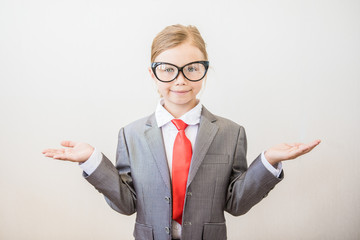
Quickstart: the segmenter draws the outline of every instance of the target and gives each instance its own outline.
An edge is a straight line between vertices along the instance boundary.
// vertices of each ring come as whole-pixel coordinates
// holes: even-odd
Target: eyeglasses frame
[[[151,64],[151,68],[155,76],[159,81],[164,82],[171,82],[173,81],[179,76],[180,72],[181,72],[186,79],[192,82],[197,82],[201,80],[205,77],[209,67],[209,61],[195,61],[193,62],[187,63],[187,64],[181,67],[179,67],[173,64],[165,62],[154,62]],[[197,80],[191,80],[185,76],[185,75],[183,71],[184,67],[185,67],[191,64],[195,64],[193,63],[198,63],[203,64],[205,68],[205,72],[202,78],[201,78]],[[178,73],[177,74],[172,80],[168,81],[160,80],[157,75],[156,72],[156,67],[162,64],[167,64],[175,67],[178,69]]]

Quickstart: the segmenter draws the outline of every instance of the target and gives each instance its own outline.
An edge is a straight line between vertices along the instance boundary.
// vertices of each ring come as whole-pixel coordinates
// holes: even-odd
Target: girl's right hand
[[[94,150],[94,148],[90,145],[86,143],[69,141],[63,141],[62,140],[61,145],[68,148],[54,149],[46,149],[41,152],[47,157],[50,157],[54,159],[62,160],[67,161],[78,162],[82,163],[89,159],[89,158],[92,154]]]

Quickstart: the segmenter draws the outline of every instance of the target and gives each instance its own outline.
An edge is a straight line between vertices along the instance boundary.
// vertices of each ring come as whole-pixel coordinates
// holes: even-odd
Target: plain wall
[[[228,239],[360,239],[360,144],[360,2],[347,0],[243,1],[131,1],[95,0],[40,1],[1,0],[0,6],[0,239],[132,239],[135,216],[123,216],[112,210],[98,192],[82,178],[80,168],[74,163],[58,161],[43,157],[40,151],[49,147],[58,147],[61,140],[68,139],[89,142],[115,162],[118,129],[123,126],[154,111],[158,100],[156,89],[148,73],[151,41],[165,26],[178,23],[197,25],[207,43],[211,65],[206,86],[200,97],[203,104],[214,113],[231,119],[246,128],[248,140],[248,164],[263,150],[282,142],[309,142],[320,137],[322,142],[314,151],[296,160],[284,163],[285,179],[260,203],[244,216],[238,217],[227,215]]]

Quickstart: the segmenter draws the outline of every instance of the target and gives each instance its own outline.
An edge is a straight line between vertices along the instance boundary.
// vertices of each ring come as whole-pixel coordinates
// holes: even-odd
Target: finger
[[[77,143],[73,141],[62,141],[61,144],[62,146],[67,147],[74,147]]]
[[[305,154],[313,150],[321,141],[320,140],[316,140],[311,143],[306,145],[305,144],[301,146],[300,146],[299,150],[301,151],[298,152],[298,156],[304,155]]]
[[[42,154],[45,154],[51,150],[49,149],[44,149],[42,152]]]
[[[309,146],[314,147],[321,143],[321,141],[322,140],[318,139],[314,141],[309,144]]]
[[[60,153],[50,153],[50,152],[43,155],[46,157],[54,158],[55,154],[56,155]]]
[[[56,149],[45,149],[41,152],[44,154],[56,151]]]
[[[304,154],[309,151],[309,147],[307,145],[303,144],[301,145],[297,145],[299,146],[294,147],[290,150],[290,154],[289,159],[294,159]]]
[[[300,143],[295,143],[290,145],[293,146],[293,149],[298,149],[304,151],[309,151],[319,144],[322,141],[318,140],[316,140],[308,144]]]
[[[316,140],[310,144],[309,143],[309,147],[307,151],[305,152],[307,153],[311,151],[319,144],[320,144],[321,141],[320,140]]]
[[[319,144],[320,140],[315,140],[311,142],[306,144],[306,145],[311,146]]]
[[[54,158],[52,157],[56,154],[52,153],[45,153],[44,156],[47,157]]]
[[[53,151],[49,151],[45,153],[44,154],[45,157],[49,157],[54,158],[54,156],[61,154],[62,154],[65,152],[61,149]]]
[[[309,152],[318,145],[321,141],[320,140],[316,140],[306,145],[307,147],[307,149],[305,153]]]
[[[67,161],[81,163],[85,161],[86,160],[82,160],[76,157],[71,156],[66,154],[62,154],[60,155],[55,155],[53,158],[53,159],[58,160]]]
[[[46,154],[50,154],[63,153],[64,151],[64,149],[44,149],[42,153],[46,155]]]
[[[59,160],[70,161],[74,161],[69,155],[64,153],[65,154],[57,154],[53,156],[54,159]]]

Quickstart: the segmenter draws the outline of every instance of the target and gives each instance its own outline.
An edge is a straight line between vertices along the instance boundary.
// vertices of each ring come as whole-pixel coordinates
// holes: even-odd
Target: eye
[[[175,72],[176,69],[172,66],[170,65],[164,64],[162,64],[158,66],[157,69],[162,72],[165,73],[171,73]]]
[[[194,72],[199,70],[194,66],[188,66],[187,68],[187,72]]]
[[[174,72],[175,71],[174,68],[173,68],[167,67],[169,68],[165,68],[164,71],[170,73]]]

